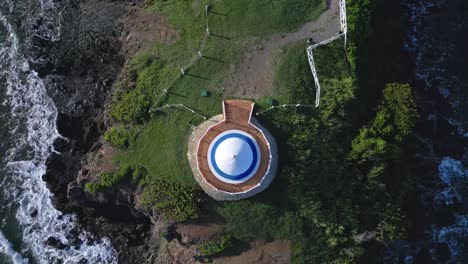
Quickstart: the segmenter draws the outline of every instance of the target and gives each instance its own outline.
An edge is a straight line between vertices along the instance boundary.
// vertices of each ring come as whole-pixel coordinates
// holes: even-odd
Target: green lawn
[[[155,3],[149,10],[167,15],[172,26],[179,31],[180,37],[175,44],[155,43],[154,48],[135,57],[131,63],[131,69],[137,77],[135,89],[140,91],[151,99],[153,108],[166,104],[183,104],[198,111],[207,116],[221,114],[222,88],[219,83],[226,77],[230,67],[238,62],[246,45],[269,34],[292,31],[308,21],[317,18],[319,14],[325,10],[325,2],[320,0],[307,1],[303,0],[281,0],[275,1],[263,0],[253,1],[241,0],[239,1],[218,1],[213,5],[209,14],[209,21],[211,32],[202,51],[204,57],[199,59],[187,70],[188,74],[181,77],[180,68],[187,64],[197,53],[206,27],[205,5],[212,1],[172,1]],[[120,165],[141,165],[146,167],[152,176],[178,182],[194,184],[193,176],[189,168],[186,156],[188,135],[190,131],[190,125],[197,125],[203,120],[187,111],[167,109],[160,113],[156,113],[142,126],[140,135],[127,151],[121,151],[115,158]],[[210,94],[208,98],[199,96],[202,90],[208,90]],[[164,89],[170,90],[166,95]]]

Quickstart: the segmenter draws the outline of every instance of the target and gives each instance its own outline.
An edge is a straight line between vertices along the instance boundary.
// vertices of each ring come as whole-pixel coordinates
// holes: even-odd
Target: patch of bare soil
[[[113,162],[112,158],[115,153],[115,149],[108,143],[104,143],[101,147],[95,150],[92,154],[92,158],[88,160],[88,162],[83,168],[84,170],[88,170],[92,176],[102,172],[112,172],[117,170],[117,166]]]
[[[213,260],[213,263],[226,264],[285,264],[290,263],[291,247],[291,242],[286,240],[276,240],[271,242],[259,241],[255,241],[250,243],[251,249],[244,252],[238,256],[221,257]]]
[[[177,239],[172,239],[171,241],[161,240],[159,246],[154,255],[155,258],[152,263],[194,264],[205,263],[230,264],[286,264],[290,263],[291,247],[291,242],[286,240],[277,240],[268,242],[264,241],[254,241],[250,243],[250,249],[245,251],[239,255],[235,256],[225,256],[213,258],[201,258],[198,250],[201,240],[196,244],[184,245]]]
[[[168,241],[162,240],[159,248],[155,255],[156,259],[151,263],[157,264],[161,263],[174,264],[195,264],[202,263],[195,258],[198,254],[198,249],[197,251],[198,246],[194,245],[187,247],[180,243],[177,239],[173,239],[172,241]]]
[[[284,34],[276,34],[263,40],[244,55],[244,57],[238,65],[232,66],[228,78],[222,86],[224,89],[224,95],[228,97],[245,98],[262,98],[260,97],[271,95],[274,88],[275,65],[279,56],[275,56],[283,46],[311,38],[316,42],[320,42],[329,38],[338,33],[340,29],[339,14],[339,5],[338,0],[330,0],[328,3],[328,8],[317,20],[304,24],[298,31]]]
[[[214,224],[204,224],[206,225],[198,224],[178,224],[176,228],[176,233],[180,235],[182,243],[186,244],[190,244],[202,242],[207,241],[213,238],[218,232],[220,228],[220,225]]]
[[[134,6],[129,6],[123,20],[123,29],[121,37],[122,47],[122,53],[126,58],[130,58],[138,52],[148,50],[154,45],[155,41],[170,43],[174,43],[178,38],[178,32],[169,25],[168,19],[164,16],[152,13],[149,12],[140,7]]]

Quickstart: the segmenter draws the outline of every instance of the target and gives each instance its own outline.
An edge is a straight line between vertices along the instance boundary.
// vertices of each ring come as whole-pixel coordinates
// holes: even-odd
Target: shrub
[[[121,148],[127,148],[134,139],[135,134],[127,129],[123,128],[118,128],[114,127],[104,133],[104,139],[109,142],[114,146]]]
[[[411,86],[408,84],[390,83],[385,86],[384,92],[383,90],[384,99],[383,103],[381,107],[381,111],[388,109],[387,111],[391,113],[392,122],[395,126],[397,132],[396,139],[398,141],[400,141],[407,137],[412,131],[414,127],[415,121],[417,119],[418,115],[416,108],[416,104],[413,97],[412,92]]]
[[[119,121],[131,123],[140,123],[144,121],[149,115],[148,111],[149,111],[151,104],[151,98],[146,94],[139,90],[134,90],[128,91],[121,92],[117,94],[111,107],[110,115],[114,118]]]
[[[164,217],[171,221],[184,221],[189,219],[193,219],[198,217],[202,200],[202,195],[200,191],[191,186],[177,183],[173,183],[158,179],[152,179],[144,183],[144,191],[142,197],[142,205],[164,215]]]
[[[232,237],[228,235],[224,235],[209,241],[205,242],[200,245],[199,250],[202,255],[206,257],[214,256],[219,254],[233,246],[233,239]]]
[[[378,107],[378,111],[369,126],[362,128],[359,134],[352,142],[352,149],[349,155],[350,159],[355,161],[365,169],[368,178],[377,178],[383,174],[386,166],[385,162],[393,160],[392,156],[398,148],[398,144],[402,142],[412,131],[417,115],[416,107],[410,86],[406,84],[391,83],[386,85],[383,91],[384,98],[380,103]]]
[[[88,192],[93,193],[93,194],[98,192],[99,190],[99,186],[96,184],[92,182],[88,182],[86,183],[85,184],[85,190]]]
[[[111,173],[113,172],[106,172],[100,173],[96,182],[89,182],[85,184],[85,190],[92,193],[95,193],[105,188],[117,185],[129,177],[135,182],[147,176],[147,171],[144,167],[138,166],[123,166],[118,171]]]
[[[358,55],[358,50],[363,50],[360,47],[362,43],[365,43],[371,29],[370,23],[370,19],[372,15],[374,7],[373,6],[375,1],[371,0],[346,0],[346,4],[347,10],[346,9],[347,17],[348,35],[347,54],[348,60],[354,69],[356,68],[356,63]]]
[[[375,135],[370,132],[371,129],[365,128],[360,131],[358,136],[352,141],[352,150],[350,154],[350,158],[353,159],[358,160],[358,162],[369,161],[374,161],[381,160],[383,155],[386,153],[387,147],[387,142],[383,139],[378,137],[378,135]]]
[[[357,264],[362,262],[363,261],[359,261],[359,256],[360,257],[365,254],[365,249],[361,247],[355,247],[346,248],[340,252],[340,257],[332,262],[334,264]]]
[[[375,231],[376,236],[376,240],[383,243],[387,242],[391,242],[401,238],[406,230],[405,225],[405,219],[399,207],[389,204],[388,203],[379,215],[380,220]]]

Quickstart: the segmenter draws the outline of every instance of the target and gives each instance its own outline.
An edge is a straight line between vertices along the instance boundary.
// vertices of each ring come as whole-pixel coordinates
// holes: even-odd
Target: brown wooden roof
[[[270,152],[268,142],[260,130],[255,127],[250,123],[250,119],[253,109],[253,103],[248,100],[227,100],[223,102],[224,106],[224,116],[225,120],[211,127],[200,140],[197,152],[197,161],[200,172],[207,182],[217,189],[228,192],[234,193],[246,191],[256,186],[262,179],[268,170],[268,166],[270,161]],[[259,147],[261,155],[260,163],[255,175],[245,182],[237,184],[232,184],[221,181],[211,172],[207,159],[209,147],[213,139],[226,130],[240,130],[249,134],[255,139]]]

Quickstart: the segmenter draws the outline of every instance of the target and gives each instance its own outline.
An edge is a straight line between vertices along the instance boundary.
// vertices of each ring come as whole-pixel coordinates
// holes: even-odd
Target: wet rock
[[[62,137],[60,137],[56,139],[53,144],[53,149],[58,152],[63,153],[67,152],[67,151],[71,150],[71,147],[70,140],[67,139]]]
[[[449,209],[445,208],[440,208],[442,209],[438,209],[435,214],[435,222],[437,227],[439,228],[451,225],[454,223],[455,223],[455,217],[451,211]]]
[[[447,244],[443,243],[437,243],[435,247],[436,251],[436,255],[440,262],[445,262],[451,259],[451,253],[449,248]]]
[[[414,264],[432,264],[434,263],[432,259],[432,257],[428,249],[426,248],[422,248],[417,254],[414,260]]]
[[[84,197],[85,193],[82,188],[78,187],[70,187],[72,188],[68,188],[67,194],[70,201],[79,201]]]
[[[66,245],[61,242],[58,238],[51,236],[47,239],[46,244],[47,245],[62,250],[66,248]]]
[[[62,10],[64,19],[61,31],[61,38],[55,42],[37,38],[33,39],[32,66],[46,82],[47,91],[55,103],[58,112],[57,121],[58,132],[65,138],[57,138],[52,147],[58,152],[49,156],[46,163],[47,171],[43,177],[54,196],[54,205],[63,212],[73,212],[78,216],[81,226],[91,233],[87,243],[92,244],[95,237],[109,237],[119,254],[119,263],[146,263],[144,256],[149,247],[157,247],[157,242],[145,244],[150,232],[150,220],[146,215],[136,209],[133,203],[134,186],[125,186],[120,189],[111,187],[95,196],[83,190],[84,183],[88,180],[85,176],[89,174],[83,166],[86,162],[87,155],[100,146],[99,140],[107,126],[104,112],[109,94],[119,75],[125,60],[120,51],[121,46],[120,37],[122,29],[122,18],[129,4],[138,5],[144,1],[116,1],[99,0],[95,1],[73,1]],[[81,242],[77,236],[78,230],[72,230],[67,238],[71,246],[77,246]],[[46,242],[50,246],[62,249],[68,247],[52,236]],[[88,263],[84,258],[80,263]],[[37,27],[43,22],[38,20]],[[38,214],[34,211],[30,214]]]
[[[39,210],[35,209],[31,211],[33,212],[30,213],[30,216],[34,218],[35,217],[37,216],[38,212],[38,211]]]
[[[79,260],[77,264],[88,264],[89,263],[88,260],[87,260],[83,258]]]
[[[457,136],[447,136],[435,142],[434,145],[435,152],[441,157],[450,156],[455,158],[459,158],[463,156],[464,152],[464,148],[466,144],[465,139],[461,137]]]
[[[81,140],[83,135],[82,134],[82,128],[83,126],[82,121],[80,118],[68,115],[63,113],[59,113],[57,117],[57,128],[59,133],[63,136],[67,138],[77,140]]]
[[[436,14],[441,12],[441,8],[439,6],[435,5],[431,5],[427,8],[428,12],[430,12],[432,14]]]

